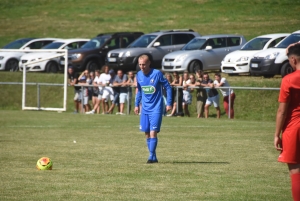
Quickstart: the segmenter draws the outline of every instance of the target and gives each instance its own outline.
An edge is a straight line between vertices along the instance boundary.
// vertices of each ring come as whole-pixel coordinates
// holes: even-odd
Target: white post
[[[68,51],[69,50],[65,49],[65,54],[64,58],[65,56],[64,72],[64,94],[63,107],[63,111],[66,111],[67,109],[67,91],[68,75]]]
[[[25,94],[26,90],[26,66],[24,66],[23,71],[23,78],[22,93],[22,110],[25,110],[25,102],[26,94],[25,96],[26,92]]]

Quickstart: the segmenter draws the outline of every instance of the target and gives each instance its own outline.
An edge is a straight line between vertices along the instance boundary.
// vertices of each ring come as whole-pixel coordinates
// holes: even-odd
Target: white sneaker
[[[94,114],[94,111],[92,109],[91,111],[84,113],[87,114]]]
[[[122,113],[118,112],[117,111],[116,115],[120,115]]]
[[[165,116],[169,117],[172,117],[174,115],[171,114],[169,114]]]

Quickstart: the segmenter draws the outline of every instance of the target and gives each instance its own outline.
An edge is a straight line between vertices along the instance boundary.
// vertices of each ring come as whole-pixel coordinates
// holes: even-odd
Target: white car
[[[0,52],[0,70],[14,71],[18,71],[19,69],[19,63],[20,57],[27,53],[25,52],[14,52],[4,51],[7,50],[14,50],[21,49],[19,50],[34,49],[39,49],[48,44],[53,42],[54,41],[59,39],[57,38],[40,38],[36,39],[30,38],[26,38],[22,39],[19,39],[10,43],[2,48]]]
[[[253,57],[253,55],[262,50],[264,50],[273,47],[277,44],[283,39],[287,36],[291,34],[289,33],[276,33],[278,34],[273,34],[263,35],[256,37],[247,42],[241,49],[228,54],[224,58],[221,63],[221,71],[224,73],[232,74],[249,73],[250,71],[250,66],[249,66],[251,58]]]
[[[57,54],[56,52],[38,52],[33,53],[30,53],[22,56],[20,60],[19,65],[20,71],[22,71],[25,63],[39,60],[46,59],[40,62],[35,63],[28,65],[26,65],[26,70],[29,71],[33,71],[35,72],[40,71],[44,71],[53,73],[57,73],[57,72],[62,70],[60,66],[60,57],[50,58],[52,59],[47,59],[48,58]],[[43,50],[50,49],[55,49],[59,50],[66,49],[70,50],[79,48],[84,44],[89,41],[91,40],[89,39],[59,39],[61,40],[57,40],[50,44],[42,48]]]
[[[300,41],[300,30],[297,30],[299,31],[294,32],[288,36],[275,46],[275,47],[265,50],[256,53],[250,61],[250,73],[253,75],[261,75],[265,77],[272,77],[275,75],[280,75],[283,77],[288,74],[292,72],[293,72],[293,70],[289,63],[288,58],[286,54],[286,49],[289,45]]]

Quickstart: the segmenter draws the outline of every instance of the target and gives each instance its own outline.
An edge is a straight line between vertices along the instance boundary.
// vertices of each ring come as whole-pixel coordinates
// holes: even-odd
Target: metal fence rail
[[[46,83],[27,82],[26,85],[36,85],[37,87],[37,103],[39,109],[40,107],[40,86],[64,86],[64,84]],[[279,91],[281,89],[279,88],[258,87],[214,87],[217,89],[227,89],[231,90],[232,89],[251,90],[275,90]],[[0,85],[21,85],[24,83],[22,82],[0,82]],[[99,86],[91,85],[83,85],[77,84],[73,86],[80,86],[82,91],[84,87],[97,87]],[[130,103],[128,101],[127,106],[127,114],[129,114],[130,107]],[[183,86],[177,86],[172,88],[176,88],[176,93],[178,93],[178,89],[183,88]],[[209,87],[187,87],[190,88],[198,88],[209,89]],[[230,107],[231,99],[229,95],[229,97],[229,110],[230,111]],[[228,118],[230,118],[230,112],[229,112],[228,113]],[[178,103],[177,106],[176,110],[178,113]],[[82,95],[81,100],[83,100],[83,94],[80,95]],[[83,108],[83,101],[81,101],[82,106]],[[128,100],[129,98],[129,91],[128,93]],[[176,101],[178,102],[178,95]],[[135,86],[132,86],[132,88],[135,88]],[[109,87],[113,87],[115,86],[111,86]]]

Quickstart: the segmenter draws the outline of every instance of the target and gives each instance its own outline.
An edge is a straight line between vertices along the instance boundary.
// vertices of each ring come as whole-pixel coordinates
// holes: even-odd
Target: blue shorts
[[[140,120],[140,130],[144,132],[148,132],[153,131],[159,132],[160,130],[161,125],[162,121],[162,114],[160,113],[149,114],[145,114],[141,113]]]

